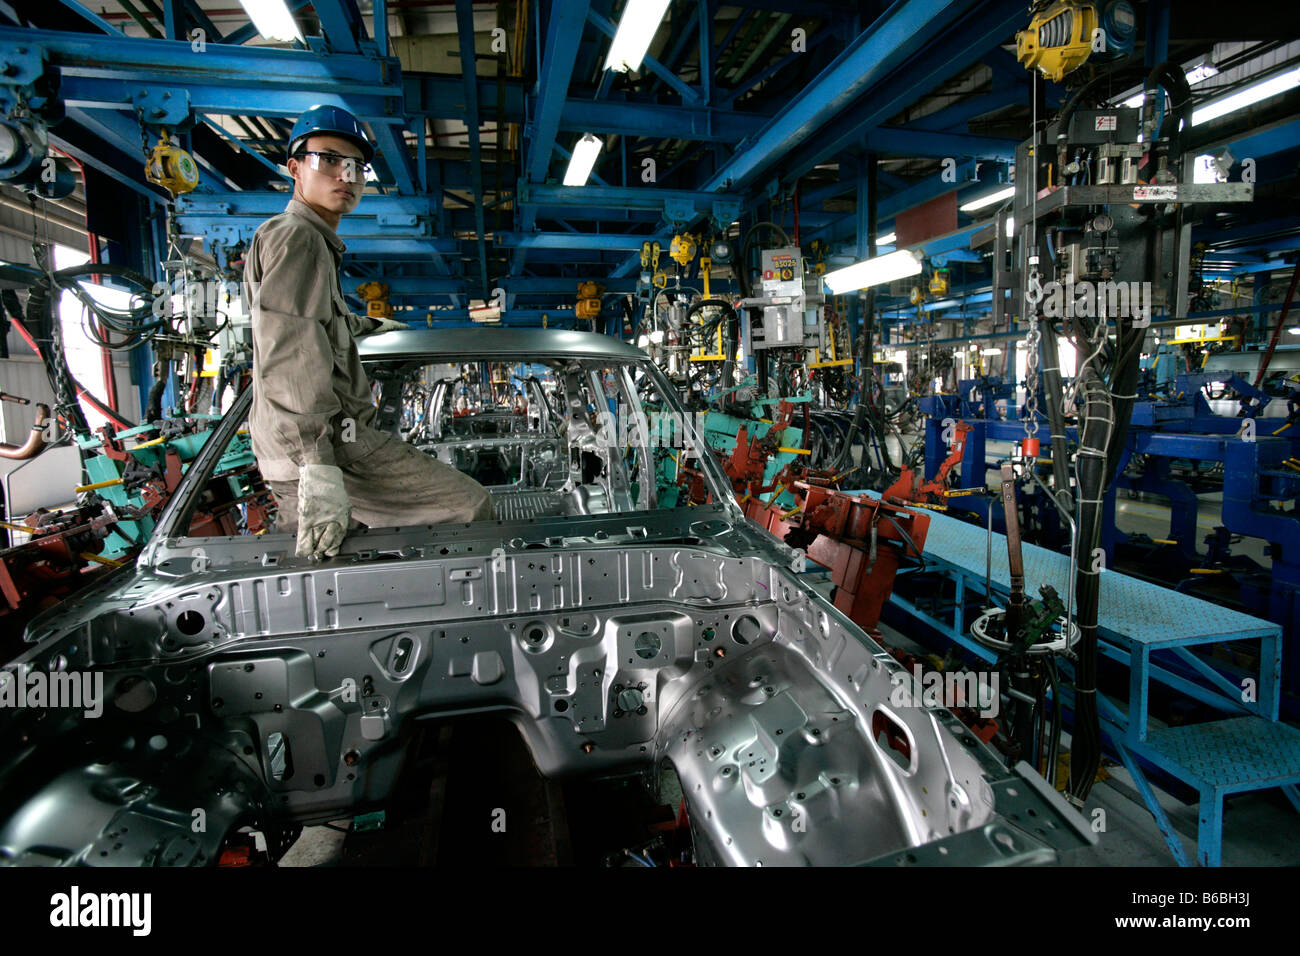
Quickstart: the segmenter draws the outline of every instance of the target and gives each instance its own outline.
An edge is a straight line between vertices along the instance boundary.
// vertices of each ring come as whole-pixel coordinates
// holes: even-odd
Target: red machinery
[[[910,467],[904,467],[897,481],[882,493],[886,500],[924,504],[935,504],[942,505],[951,493],[948,483],[949,473],[962,462],[966,437],[972,431],[972,425],[957,422],[952,447],[949,455],[941,464],[934,478],[918,484],[916,475]]]
[[[93,573],[104,569],[86,567],[90,561],[110,567],[120,566],[122,562],[97,557],[104,538],[118,519],[111,509],[101,504],[88,505],[73,510],[53,512],[42,509],[25,517],[20,525],[6,527],[32,534],[32,539],[22,544],[0,550],[0,618],[22,611],[25,618],[56,603],[89,582]],[[33,608],[31,601],[38,594],[40,599]]]
[[[880,635],[876,628],[884,602],[889,598],[896,572],[904,559],[920,560],[930,517],[866,495],[853,495],[827,486],[796,480],[791,487],[796,503],[792,510],[751,497],[743,505],[749,518],[791,546],[803,548],[809,559],[831,570],[834,587],[833,604],[874,637]]]
[[[789,464],[766,485],[762,479],[768,460],[781,446],[780,438],[789,425],[796,406],[782,401],[765,436],[751,440],[745,426],[739,428],[734,449],[728,454],[718,453],[737,498],[748,518],[792,546],[802,548],[811,560],[831,570],[836,607],[874,636],[883,604],[891,592],[894,576],[904,559],[920,560],[929,521],[929,516],[865,495],[852,495],[831,487],[839,476],[807,469],[797,462]],[[703,478],[698,470],[682,467],[679,478],[694,503],[706,501]],[[775,503],[784,490],[790,490],[796,500],[793,508]]]

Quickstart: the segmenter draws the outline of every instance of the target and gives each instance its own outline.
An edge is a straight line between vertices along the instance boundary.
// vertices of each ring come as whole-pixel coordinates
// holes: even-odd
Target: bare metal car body
[[[589,418],[602,373],[608,388],[652,389],[668,408],[677,408],[671,386],[640,351],[607,337],[568,332],[471,331],[379,335],[362,350],[367,362],[550,362],[562,384],[564,428],[539,429],[534,448],[551,463],[527,481],[493,489],[501,520],[468,525],[362,530],[349,535],[337,560],[296,559],[292,535],[187,538],[188,518],[207,475],[246,415],[249,395],[242,396],[198,456],[137,562],[33,621],[25,637],[31,646],[6,669],[103,673],[107,700],[98,720],[70,710],[0,711],[0,859],[16,864],[167,865],[212,864],[231,829],[250,824],[265,830],[337,819],[380,805],[390,796],[410,726],[416,720],[496,710],[511,716],[543,775],[610,773],[672,763],[686,796],[698,860],[729,865],[1049,862],[1092,839],[1078,815],[1025,764],[1009,770],[943,707],[889,705],[896,682],[912,683],[892,657],[799,576],[799,554],[745,521],[711,455],[700,457],[715,505],[656,509],[647,453],[632,476],[619,447]],[[431,435],[426,421],[419,440],[448,459],[480,438]],[[879,742],[882,714],[907,736],[908,760]]]

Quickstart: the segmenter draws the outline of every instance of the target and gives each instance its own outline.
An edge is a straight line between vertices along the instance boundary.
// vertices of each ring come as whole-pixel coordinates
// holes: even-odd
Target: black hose
[[[1113,432],[1113,417],[1109,390],[1091,365],[1084,365],[1078,376],[1082,406],[1079,447],[1076,463],[1079,511],[1078,544],[1079,559],[1076,580],[1076,611],[1080,635],[1077,650],[1074,740],[1071,756],[1068,792],[1075,805],[1082,806],[1092,786],[1101,758],[1101,743],[1099,713],[1096,696],[1099,593],[1102,563],[1095,558],[1101,537],[1102,504],[1106,488],[1107,449]]]
[[[784,246],[791,246],[792,242],[781,226],[770,221],[758,221],[746,233],[741,245],[740,252],[737,263],[736,277],[743,298],[753,298],[753,291],[749,279],[749,272],[748,255],[751,248],[754,233],[761,227],[766,227],[780,234]]]

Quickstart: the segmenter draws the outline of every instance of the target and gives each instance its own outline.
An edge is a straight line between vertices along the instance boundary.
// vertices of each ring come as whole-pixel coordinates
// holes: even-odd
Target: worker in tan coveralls
[[[262,473],[278,503],[277,531],[297,531],[297,556],[337,556],[353,517],[371,527],[468,522],[492,518],[494,509],[488,492],[471,478],[402,441],[374,429],[376,410],[353,336],[409,328],[403,322],[353,315],[345,304],[338,275],[345,246],[335,232],[341,216],[353,211],[360,201],[373,149],[355,116],[337,107],[317,106],[300,117],[290,137],[288,168],[294,180],[294,194],[285,211],[259,227],[245,260],[246,299],[251,305],[253,348],[253,399],[249,422],[252,445]]]

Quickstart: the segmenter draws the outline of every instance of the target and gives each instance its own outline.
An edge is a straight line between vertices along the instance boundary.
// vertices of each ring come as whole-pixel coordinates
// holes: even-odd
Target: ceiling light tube
[[[868,259],[824,275],[824,282],[832,294],[837,295],[919,274],[922,270],[923,255],[920,251],[903,249],[889,254]]]
[[[618,72],[636,71],[640,69],[644,57],[670,4],[670,0],[628,0],[605,62],[605,69],[612,69]]]
[[[267,39],[282,41],[303,40],[303,36],[285,0],[240,0],[243,7],[261,36]]]
[[[1273,77],[1226,96],[1210,102],[1192,112],[1191,125],[1200,124],[1247,107],[1300,85],[1300,67]]]
[[[997,191],[966,203],[959,207],[960,211],[967,212],[973,212],[1012,197],[1016,191],[1013,184]]]
[[[582,186],[587,183],[603,145],[602,140],[589,133],[583,136],[575,146],[570,157],[570,162],[563,180],[563,186]]]

